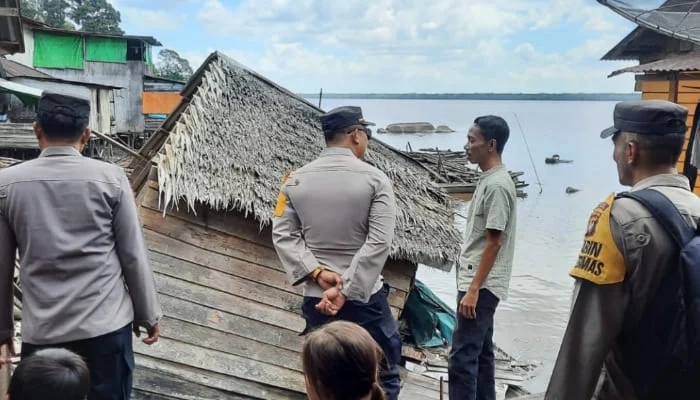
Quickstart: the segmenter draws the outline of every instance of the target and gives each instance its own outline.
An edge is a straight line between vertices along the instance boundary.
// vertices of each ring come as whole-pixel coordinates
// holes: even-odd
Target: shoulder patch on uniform
[[[583,279],[599,285],[618,283],[624,281],[626,270],[624,258],[613,237],[611,227],[611,209],[616,195],[611,194],[593,210],[588,222],[583,245],[576,264],[569,273],[573,277]]]
[[[274,216],[278,217],[282,216],[286,207],[287,198],[283,191],[280,190],[275,208],[274,212]],[[284,176],[281,182],[282,187],[285,184],[291,173],[289,172],[284,175]]]

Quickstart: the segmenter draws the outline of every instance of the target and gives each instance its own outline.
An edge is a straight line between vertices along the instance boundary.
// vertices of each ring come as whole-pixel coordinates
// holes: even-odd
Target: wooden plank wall
[[[642,99],[656,99],[673,101],[688,108],[689,112],[687,121],[686,142],[678,161],[677,168],[679,172],[683,171],[687,148],[688,148],[697,104],[700,103],[700,74],[696,78],[691,75],[684,75],[679,78],[678,83],[678,89],[674,96],[671,83],[671,80],[658,78],[652,75],[641,83]],[[693,190],[695,194],[700,195],[700,173]]]
[[[151,347],[136,342],[137,363],[134,398],[190,399],[201,398],[232,399],[244,398],[267,399],[302,399],[305,388],[299,353],[303,339],[300,335],[305,325],[301,316],[302,288],[290,285],[274,251],[269,228],[259,233],[258,223],[239,214],[217,212],[198,207],[196,216],[181,203],[179,211],[160,212],[156,182],[149,181],[142,198],[140,214],[164,314],[161,342]],[[384,276],[393,289],[389,298],[395,317],[399,315],[414,279],[416,268],[413,264],[390,261],[386,266]]]

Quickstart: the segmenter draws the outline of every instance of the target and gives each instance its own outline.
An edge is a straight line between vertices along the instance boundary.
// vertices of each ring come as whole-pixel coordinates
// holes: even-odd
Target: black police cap
[[[44,91],[39,101],[37,111],[40,114],[60,114],[77,119],[89,121],[90,109],[90,103],[87,99]]]
[[[375,124],[364,119],[361,108],[354,106],[343,106],[332,109],[322,116],[321,117],[322,130],[326,133],[334,133],[353,125],[373,126]]]
[[[661,136],[669,134],[678,134],[685,133],[687,128],[686,123],[688,112],[687,108],[678,104],[669,101],[661,100],[644,100],[640,101],[629,101],[617,103],[614,110],[614,126],[604,130],[600,133],[601,138],[607,138],[619,132],[624,131],[642,135],[650,135]]]

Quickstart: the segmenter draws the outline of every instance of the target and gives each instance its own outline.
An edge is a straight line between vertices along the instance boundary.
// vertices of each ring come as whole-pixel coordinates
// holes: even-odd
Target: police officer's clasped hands
[[[345,295],[341,292],[342,288],[342,279],[339,273],[327,270],[323,270],[317,277],[316,282],[324,291],[321,301],[316,305],[316,309],[320,312],[326,315],[333,316],[338,313],[345,303]]]

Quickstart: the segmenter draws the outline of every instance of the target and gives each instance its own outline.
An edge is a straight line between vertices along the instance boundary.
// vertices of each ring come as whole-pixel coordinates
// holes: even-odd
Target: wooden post
[[[6,365],[1,367],[0,368],[0,398],[4,398],[5,394],[6,394],[8,389],[11,376],[11,365]],[[8,355],[6,351],[4,346],[0,351],[0,357],[7,357]]]
[[[322,103],[323,91],[321,87],[319,97],[319,102],[318,107],[321,108],[322,108],[321,105]]]
[[[439,387],[440,393],[440,397],[439,395],[440,400],[444,400],[444,391],[443,376],[440,376],[440,383]]]
[[[679,80],[679,76],[678,72],[672,72],[670,75],[669,101],[676,103],[677,103],[678,99]]]

